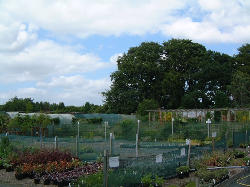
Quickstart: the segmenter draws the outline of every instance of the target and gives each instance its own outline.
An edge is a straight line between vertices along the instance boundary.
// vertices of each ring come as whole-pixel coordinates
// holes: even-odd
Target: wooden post
[[[150,124],[151,118],[150,114],[151,116],[151,112],[149,112],[148,116],[149,114],[149,126]]]
[[[201,186],[199,185],[200,181],[199,177],[196,177],[195,180],[195,186],[197,187]]]
[[[174,118],[172,117],[172,137],[174,133],[174,129],[173,128],[174,128],[173,124],[174,126]]]
[[[153,120],[155,123],[155,113],[154,111]]]
[[[215,149],[215,139],[216,138],[212,137],[212,150],[214,153]]]
[[[187,165],[189,168],[190,166],[190,161],[191,147],[191,140],[189,140],[188,154]]]
[[[230,110],[228,110],[227,115],[227,122],[230,122]]]
[[[248,141],[248,132],[246,128],[245,136],[245,140],[246,152],[247,154]]]
[[[42,150],[42,131],[40,126],[40,147]]]
[[[159,110],[160,116],[160,122],[162,125],[162,113],[161,109]]]
[[[108,166],[108,151],[106,150],[104,150],[104,163],[103,172],[104,176],[103,183],[103,187],[108,187],[108,174],[107,172],[108,168],[107,170]]]
[[[138,134],[136,134],[136,157],[138,157]]]

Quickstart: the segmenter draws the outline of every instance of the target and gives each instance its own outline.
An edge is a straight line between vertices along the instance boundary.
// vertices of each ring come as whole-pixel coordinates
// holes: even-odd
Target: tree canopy
[[[112,83],[110,89],[103,93],[106,107],[109,112],[120,113],[134,113],[143,101],[148,100],[155,100],[161,108],[205,108],[222,107],[245,106],[249,106],[249,79],[250,55],[250,45],[246,44],[239,48],[239,54],[233,57],[228,55],[206,49],[203,45],[184,39],[173,39],[160,44],[153,42],[144,42],[139,46],[130,48],[127,53],[124,53],[117,61],[118,70],[111,74]],[[239,83],[241,77],[241,83],[240,88],[235,89]]]

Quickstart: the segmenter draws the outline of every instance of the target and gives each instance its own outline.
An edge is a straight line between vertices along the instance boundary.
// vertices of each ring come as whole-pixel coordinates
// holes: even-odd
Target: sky
[[[190,39],[203,45],[208,49],[231,55],[237,54],[237,49],[244,44],[250,43],[250,0],[146,0],[37,0],[33,1],[27,0],[0,0],[0,104],[4,104],[8,100],[16,96],[20,98],[31,98],[35,101],[48,101],[52,103],[64,102],[65,105],[73,105],[80,106],[87,102],[101,105],[104,99],[100,92],[108,90],[111,84],[110,74],[117,69],[116,62],[117,57],[127,52],[130,47],[138,46],[141,42],[150,41],[161,43],[173,38]]]

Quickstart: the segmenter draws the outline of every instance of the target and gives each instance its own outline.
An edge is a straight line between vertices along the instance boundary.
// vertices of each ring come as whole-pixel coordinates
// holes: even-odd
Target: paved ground
[[[238,178],[237,178],[233,181],[232,182],[229,186],[230,187],[250,187],[250,171],[247,172],[242,176]]]

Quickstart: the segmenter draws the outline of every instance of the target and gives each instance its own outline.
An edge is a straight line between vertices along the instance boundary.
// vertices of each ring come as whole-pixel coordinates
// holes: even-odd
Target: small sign
[[[163,158],[162,160],[162,154],[158,154],[157,156],[156,154],[156,163],[162,163]]]
[[[208,124],[211,124],[211,119],[209,119],[205,122]]]
[[[190,143],[190,139],[186,139],[186,145],[189,145]]]
[[[174,122],[174,118],[172,118],[172,122]]]
[[[185,156],[186,155],[185,150],[185,148],[181,148],[181,156]]]
[[[119,157],[118,156],[116,157],[109,157],[109,167],[112,168],[119,167]]]
[[[212,132],[212,138],[215,138],[217,134],[216,132]]]

